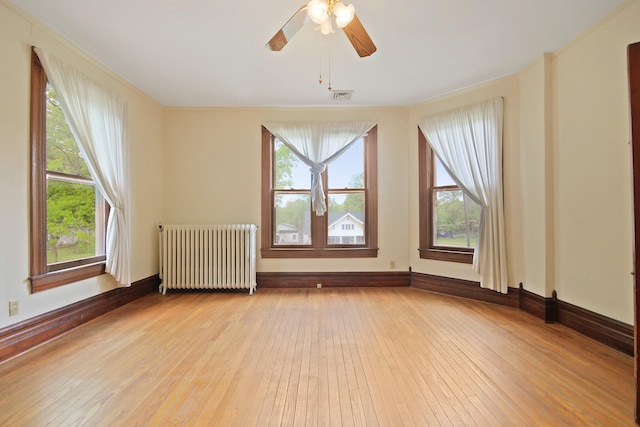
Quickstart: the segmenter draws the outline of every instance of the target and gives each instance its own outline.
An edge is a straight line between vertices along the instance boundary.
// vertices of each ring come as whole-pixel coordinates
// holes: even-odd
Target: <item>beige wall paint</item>
[[[258,259],[258,271],[388,271],[393,260],[397,270],[407,270],[478,281],[470,265],[423,260],[418,258],[417,121],[421,117],[498,96],[505,97],[504,166],[509,286],[523,282],[526,289],[546,297],[555,288],[560,299],[627,323],[633,323],[631,267],[631,210],[626,73],[626,44],[640,40],[640,0],[630,0],[619,10],[556,53],[542,57],[517,74],[406,108],[322,109],[253,108],[233,109],[163,108],[12,6],[0,2],[0,58],[11,67],[0,67],[0,144],[4,153],[0,158],[0,223],[0,282],[0,328],[114,288],[114,284],[106,275],[33,295],[28,293],[29,48],[32,43],[45,48],[123,96],[128,102],[134,281],[157,273],[157,223],[206,223],[250,222],[260,224],[260,124],[275,120],[372,119],[378,121],[379,189],[379,258],[343,260],[296,260]],[[16,299],[20,301],[21,315],[8,318],[7,302]]]
[[[627,74],[626,69],[626,46],[640,39],[640,1],[630,0],[612,14],[556,53],[543,55],[516,75],[465,90],[412,107],[410,114],[410,127],[415,127],[418,118],[497,96],[505,96],[504,155],[505,212],[507,233],[509,286],[517,286],[521,281],[527,290],[548,298],[555,289],[559,299],[633,325],[632,238]],[[417,253],[410,251],[414,271],[473,280],[479,280],[470,266],[419,259]],[[417,167],[413,161],[410,165],[410,247],[418,246]],[[417,152],[415,136],[409,135],[410,158],[415,158]]]
[[[640,1],[630,1],[619,10],[556,53],[553,63],[554,82],[553,87],[554,159],[556,288],[559,299],[628,323],[633,323],[632,238],[632,218],[629,134],[626,46],[640,40]]]
[[[395,262],[396,270],[408,270],[408,255],[406,243],[408,239],[408,188],[406,132],[407,110],[403,108],[358,109],[302,109],[260,108],[212,109],[166,108],[164,115],[164,222],[169,223],[254,223],[260,225],[261,211],[260,197],[261,189],[261,124],[270,121],[303,120],[375,120],[378,124],[379,245],[380,250],[378,258],[345,259],[262,259],[258,256],[257,271],[389,271],[391,261]]]
[[[469,264],[454,263],[420,259],[417,249],[419,245],[418,187],[417,141],[418,135],[417,122],[424,117],[497,97],[504,97],[503,167],[508,266],[508,285],[517,287],[523,276],[523,257],[521,220],[522,216],[522,192],[519,171],[520,148],[519,144],[520,114],[520,101],[519,84],[517,74],[417,105],[411,108],[408,141],[410,162],[409,166],[410,216],[410,261],[413,271],[468,280],[479,281],[479,277]]]
[[[132,270],[134,281],[157,274],[157,237],[151,232],[161,217],[162,186],[161,163],[162,155],[161,135],[162,109],[158,104],[111,73],[26,15],[3,2],[0,6],[0,56],[4,65],[0,70],[0,144],[2,151],[0,158],[0,223],[5,224],[0,229],[0,328],[87,298],[114,288],[115,283],[106,275],[34,294],[29,294],[29,254],[28,247],[29,225],[29,107],[30,45],[36,45],[49,51],[122,96],[128,104],[129,158],[131,169]],[[8,302],[12,300],[19,300],[20,315],[8,317]]]
[[[551,297],[554,286],[554,267],[553,176],[553,150],[551,134],[552,125],[551,120],[551,56],[547,54],[542,56],[524,69],[519,74],[521,101],[520,128],[520,175],[523,195],[522,218],[521,222],[523,255],[524,260],[522,281],[525,289],[542,296]]]

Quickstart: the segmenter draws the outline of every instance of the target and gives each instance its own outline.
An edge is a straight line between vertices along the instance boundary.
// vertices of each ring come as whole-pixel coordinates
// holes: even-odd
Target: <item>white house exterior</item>
[[[328,238],[328,244],[364,244],[364,224],[362,212],[355,213],[331,212],[329,215]]]

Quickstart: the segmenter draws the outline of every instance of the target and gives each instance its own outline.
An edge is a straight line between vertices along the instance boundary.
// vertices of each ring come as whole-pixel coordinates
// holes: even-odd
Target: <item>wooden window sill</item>
[[[31,277],[31,291],[34,293],[59,286],[104,274],[105,270],[105,262],[100,262],[67,269],[51,272]]]

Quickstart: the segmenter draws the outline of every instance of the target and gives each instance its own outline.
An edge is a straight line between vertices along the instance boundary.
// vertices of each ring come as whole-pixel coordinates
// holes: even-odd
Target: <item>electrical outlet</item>
[[[322,284],[321,283],[317,283],[317,288],[320,289],[322,288]]]
[[[9,316],[14,316],[19,314],[19,301],[15,300],[16,301],[10,301],[9,304]]]
[[[396,262],[394,261],[390,261],[390,269],[395,269],[396,267]]]

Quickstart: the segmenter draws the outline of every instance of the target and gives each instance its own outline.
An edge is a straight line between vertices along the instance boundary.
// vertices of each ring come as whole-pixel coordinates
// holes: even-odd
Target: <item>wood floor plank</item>
[[[559,325],[547,324],[519,310],[435,294],[411,288],[328,288],[324,289],[264,289],[251,296],[233,292],[148,295],[77,328],[21,356],[0,364],[0,425],[22,426],[61,425],[112,426],[146,425],[289,426],[379,426],[414,425],[443,426],[585,425],[634,426],[633,412],[634,394],[633,359]]]
[[[430,325],[430,329],[436,334],[429,347],[438,355],[439,362],[444,368],[437,371],[447,372],[447,366],[458,366],[457,373],[462,372],[462,367],[467,367],[476,373],[471,376],[477,381],[476,386],[481,389],[484,396],[490,399],[497,395],[494,391],[504,384],[492,381],[493,377],[504,375],[505,363],[494,349],[500,344],[496,342],[492,343],[479,335],[476,324],[478,320],[470,316],[460,323],[454,322],[457,306],[449,307],[445,305],[429,306],[438,310],[438,316],[424,315],[422,311],[422,304],[415,304],[419,308],[414,312]],[[508,381],[504,383],[512,387],[502,393],[497,393],[500,399],[505,401],[502,412],[508,414],[511,408],[515,408],[519,399],[526,400],[529,396],[524,388],[519,387],[520,383],[512,384]],[[529,405],[533,411],[541,410],[536,401]],[[514,422],[523,417],[523,413],[519,412],[516,419],[511,418]],[[530,425],[534,420],[528,420],[525,415],[523,422]],[[489,376],[483,374],[487,369],[495,375]],[[439,297],[434,296],[430,298],[437,301]],[[510,396],[516,396],[516,401],[512,400]],[[475,346],[478,341],[482,344]],[[458,302],[463,304],[462,300]],[[483,345],[487,343],[492,345]]]
[[[271,350],[272,338],[272,332],[278,327],[278,322],[272,321],[272,312],[257,299],[254,308],[247,313],[247,317],[241,320],[245,323],[255,324],[258,331],[251,339],[250,347],[243,359],[235,376],[237,383],[232,398],[233,405],[238,411],[234,420],[234,425],[242,426],[247,425],[256,425],[261,403],[255,396],[265,395],[268,377],[264,374],[265,370],[264,366],[269,364],[268,356]],[[186,425],[191,425],[195,420],[187,419]],[[197,404],[196,408],[205,406],[203,402]],[[200,421],[204,425],[205,421]]]
[[[307,291],[309,298],[307,306],[309,312],[307,315],[310,319],[310,330],[311,334],[310,339],[308,374],[309,378],[308,391],[305,410],[305,417],[300,412],[300,418],[295,420],[300,422],[294,425],[303,425],[311,427],[315,427],[319,425],[320,385],[320,359],[319,352],[320,344],[319,340],[320,322],[321,316],[319,308],[319,299],[311,297]],[[300,402],[304,405],[306,403]]]
[[[372,333],[376,336],[384,358],[379,362],[381,366],[388,367],[387,375],[384,380],[388,387],[391,383],[397,394],[396,405],[402,412],[404,421],[416,425],[428,425],[447,423],[449,421],[438,420],[429,404],[423,398],[423,387],[419,379],[412,370],[413,360],[416,354],[412,351],[406,352],[398,339],[397,328],[399,319],[389,305],[388,313],[384,316],[379,316],[370,328]],[[371,298],[369,303],[373,305],[369,309],[374,308],[376,304],[375,299]],[[420,403],[419,405],[407,404],[407,402],[414,402],[417,398]],[[405,411],[409,411],[410,418],[407,418]]]
[[[482,382],[482,373],[471,361],[464,357],[459,347],[451,345],[452,337],[442,333],[446,328],[439,327],[431,323],[415,322],[414,327],[417,331],[421,331],[427,339],[418,339],[411,341],[418,347],[414,350],[429,357],[414,360],[418,363],[418,375],[424,372],[447,372],[447,366],[454,365],[459,367],[455,371],[455,378],[448,376],[448,382],[465,383],[466,397],[477,409],[483,413],[486,421],[491,425],[499,425],[503,423],[514,424],[521,422],[520,418],[515,416],[508,405],[497,406],[493,398],[494,394],[486,391],[487,384]],[[443,399],[436,389],[435,400],[431,396],[429,400],[440,409]],[[426,379],[427,384],[439,382]],[[441,339],[435,339],[434,334],[440,334]],[[416,316],[420,317],[420,311],[415,311]],[[495,420],[497,414],[501,415],[499,420]],[[479,397],[485,397],[486,394],[488,398],[482,399],[475,399]],[[480,401],[484,402],[482,407],[478,406]],[[473,390],[482,389],[482,393]],[[408,300],[407,301],[410,307],[414,308]]]

